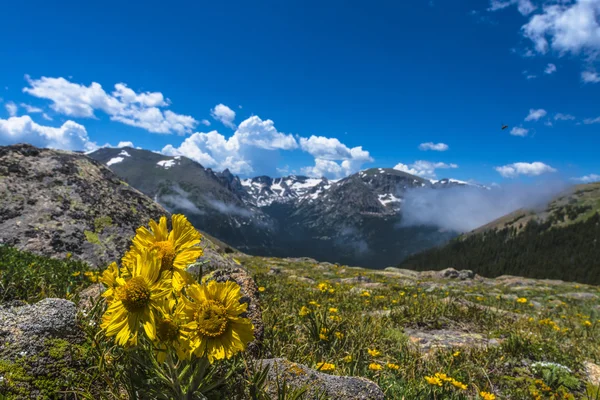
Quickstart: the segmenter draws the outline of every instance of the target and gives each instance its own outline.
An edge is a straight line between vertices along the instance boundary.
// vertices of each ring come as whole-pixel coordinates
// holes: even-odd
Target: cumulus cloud
[[[520,175],[533,176],[538,176],[547,173],[556,172],[557,170],[548,165],[541,162],[535,162],[531,163],[523,162],[518,162],[516,163],[500,166],[494,168],[502,177],[509,178],[515,178]]]
[[[206,120],[208,119],[204,119],[200,121],[201,123],[202,124],[206,126],[210,126],[211,125],[210,121]]]
[[[569,114],[557,113],[554,117],[555,120],[574,120],[575,118],[574,116]]]
[[[13,117],[17,115],[18,107],[14,102],[7,102],[5,105],[5,107],[10,117]]]
[[[52,121],[54,119],[51,117],[46,113],[42,113],[42,117],[46,120],[48,121]]]
[[[133,148],[134,146],[133,142],[129,141],[120,141],[116,147],[118,148],[129,147]]]
[[[298,144],[292,134],[281,133],[276,129],[272,120],[262,120],[257,116],[253,116],[241,122],[233,135],[227,138],[222,134],[215,130],[206,133],[202,132],[197,132],[188,137],[177,147],[170,144],[164,147],[161,152],[166,155],[183,155],[198,162],[204,166],[220,170],[229,169],[232,173],[246,175],[254,173],[258,170],[265,173],[276,173],[277,150],[292,150],[297,148]]]
[[[549,63],[545,69],[544,72],[546,74],[551,74],[557,71],[557,68],[555,64]]]
[[[581,78],[584,83],[596,83],[600,82],[600,75],[595,71],[583,71],[581,74]]]
[[[518,11],[523,15],[528,15],[532,13],[537,7],[529,0],[491,0],[490,3],[489,11],[495,11],[503,9],[508,7],[512,5],[517,5]]]
[[[97,148],[96,143],[90,141],[84,126],[72,121],[67,121],[60,127],[53,127],[40,125],[34,122],[28,115],[18,117],[13,117],[6,119],[0,119],[0,143],[6,145],[26,142],[39,147],[44,147],[68,150],[85,150],[89,151]]]
[[[227,106],[223,104],[217,104],[211,111],[211,115],[214,119],[219,121],[229,128],[233,129],[237,128],[233,122],[235,118],[236,114],[234,111]]]
[[[574,2],[564,1],[553,2],[543,7],[543,11],[539,14],[533,15],[528,22],[522,28],[523,35],[534,43],[535,50],[539,53],[546,53],[551,49],[562,55],[568,53],[576,55],[583,53],[595,58],[600,50],[600,0],[579,0]]]
[[[29,87],[23,88],[24,92],[36,97],[52,101],[51,108],[58,113],[71,117],[90,118],[96,118],[95,111],[99,110],[109,115],[111,120],[144,129],[150,132],[167,134],[172,133],[182,134],[191,133],[193,129],[198,123],[193,117],[175,113],[170,110],[162,110],[171,104],[160,92],[149,92],[137,93],[122,83],[117,83],[114,87],[114,91],[110,94],[105,91],[99,83],[93,82],[88,86],[72,82],[62,77],[56,78],[42,77],[36,80],[26,76]]]
[[[315,165],[302,168],[302,172],[307,175],[318,177],[339,178],[358,171],[364,163],[372,162],[373,160],[368,151],[364,150],[361,145],[353,148],[348,147],[337,139],[314,135],[309,138],[300,138],[300,148],[315,157]]]
[[[521,127],[513,127],[510,132],[511,135],[515,136],[519,136],[523,137],[527,135],[529,131],[528,129]]]
[[[585,183],[596,182],[600,181],[600,175],[596,174],[590,174],[580,177],[570,178],[574,181]]]
[[[447,151],[449,148],[448,144],[440,143],[426,142],[428,143],[421,143],[419,146],[419,150],[425,151],[429,150],[436,151]]]
[[[525,119],[525,121],[537,121],[547,115],[547,112],[543,109],[530,109],[528,114]]]
[[[442,162],[432,162],[421,160],[416,160],[413,164],[407,165],[402,163],[398,163],[394,168],[394,169],[408,173],[414,175],[429,179],[436,179],[435,169],[454,169],[458,168],[458,165],[453,163],[449,164]]]

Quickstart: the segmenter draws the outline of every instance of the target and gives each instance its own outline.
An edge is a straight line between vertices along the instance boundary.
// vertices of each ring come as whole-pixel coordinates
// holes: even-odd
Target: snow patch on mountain
[[[124,157],[113,157],[115,158],[111,158],[106,164],[108,166],[109,166],[122,162],[124,159]]]

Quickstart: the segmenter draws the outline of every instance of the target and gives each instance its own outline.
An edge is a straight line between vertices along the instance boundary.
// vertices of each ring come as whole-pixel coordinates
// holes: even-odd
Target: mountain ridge
[[[126,148],[103,148],[87,155],[106,165],[124,180],[174,212],[185,211],[196,226],[204,226],[209,233],[245,252],[265,256],[294,257],[305,256],[326,261],[381,268],[393,265],[410,254],[444,242],[454,236],[455,232],[442,231],[434,226],[401,227],[403,195],[407,190],[422,188],[442,189],[448,187],[467,185],[467,183],[451,179],[432,181],[390,168],[370,168],[337,180],[294,175],[273,178],[265,175],[242,179],[227,170],[217,172],[183,156],[167,156],[146,150]]]

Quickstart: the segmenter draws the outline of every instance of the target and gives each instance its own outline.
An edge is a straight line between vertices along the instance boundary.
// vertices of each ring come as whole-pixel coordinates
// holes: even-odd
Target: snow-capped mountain
[[[171,211],[185,213],[198,228],[248,253],[260,255],[285,256],[306,256],[328,261],[375,267],[381,267],[396,264],[414,252],[440,244],[454,236],[454,232],[442,232],[434,227],[401,227],[404,196],[407,190],[423,188],[441,189],[457,186],[469,185],[469,183],[451,179],[432,181],[390,168],[371,168],[338,180],[293,175],[276,178],[261,176],[242,180],[228,170],[216,172],[182,156],[171,157],[145,150],[129,148],[103,148],[87,155],[111,169],[127,183],[153,198]]]
[[[326,178],[311,178],[304,176],[289,175],[291,176],[276,178],[271,178],[267,176],[261,176],[240,181],[242,185],[249,194],[248,202],[259,207],[268,206],[275,202],[283,203],[288,202],[301,202],[305,200],[313,200],[317,198],[330,188],[336,181],[330,181]]]

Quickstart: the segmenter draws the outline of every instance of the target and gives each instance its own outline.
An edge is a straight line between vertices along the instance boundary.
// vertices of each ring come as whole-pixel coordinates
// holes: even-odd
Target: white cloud
[[[503,9],[512,5],[516,4],[519,11],[522,15],[527,15],[533,12],[537,7],[529,0],[491,0],[490,3],[489,11],[495,11]]]
[[[35,113],[40,113],[44,111],[40,108],[24,103],[20,103],[20,106],[26,110],[26,112],[30,114]]]
[[[351,153],[350,149],[336,138],[328,138],[320,136],[314,136],[314,135],[309,138],[300,138],[300,145],[302,149],[316,158],[327,160],[343,160],[351,157]]]
[[[32,120],[28,115],[18,117],[12,117],[5,120],[0,118],[0,143],[5,145],[26,142],[39,147],[44,147],[68,150],[92,150],[98,147],[95,143],[90,141],[85,127],[72,121],[67,121],[59,128],[39,125]]]
[[[583,71],[581,74],[581,78],[584,83],[596,83],[600,82],[600,75],[595,71]]]
[[[575,118],[574,116],[569,114],[557,113],[554,117],[555,120],[574,120]]]
[[[14,102],[7,102],[5,105],[5,107],[10,117],[13,117],[17,115],[18,107]]]
[[[99,110],[109,115],[111,120],[120,122],[128,125],[142,128],[154,133],[175,133],[182,134],[191,133],[197,122],[192,116],[177,114],[169,110],[161,110],[160,107],[166,107],[171,103],[159,92],[149,92],[137,93],[122,83],[115,84],[115,90],[110,94],[106,93],[99,83],[93,82],[88,86],[73,83],[63,77],[55,78],[42,77],[36,80],[26,76],[30,87],[25,87],[22,91],[36,97],[52,100],[51,108],[58,113],[73,117],[90,118],[95,118],[95,111]]]
[[[531,74],[526,70],[525,70],[522,72],[525,76],[527,80],[531,80],[537,78],[537,75],[533,74]]]
[[[572,180],[584,183],[596,182],[600,181],[600,175],[596,174],[591,174],[580,177],[572,178],[571,177]]]
[[[263,120],[256,116],[252,116],[242,122],[231,137],[227,138],[216,130],[211,131],[207,133],[197,132],[187,138],[177,147],[170,144],[164,147],[160,153],[168,155],[183,155],[198,162],[204,166],[220,170],[229,169],[232,173],[246,175],[257,173],[257,169],[260,173],[274,173],[276,170],[278,150],[293,150],[299,146],[293,136],[278,132],[271,120]]]
[[[401,163],[397,164],[394,169],[408,173],[414,175],[430,179],[436,178],[435,169],[455,169],[459,166],[453,163],[449,164],[442,162],[432,162],[421,160],[417,160],[412,164],[408,165]]]
[[[543,109],[531,109],[530,108],[529,113],[525,119],[525,121],[537,121],[545,116],[546,116],[547,112]]]
[[[250,145],[268,150],[274,150],[278,149],[285,150],[290,150],[299,147],[292,134],[286,134],[276,131],[273,120],[262,120],[257,116],[252,116],[241,122],[234,135],[237,137],[240,143]]]
[[[520,136],[522,137],[527,136],[529,130],[525,128],[521,127],[513,127],[510,132],[511,135],[516,136]]]
[[[419,149],[423,151],[431,150],[434,151],[447,151],[450,147],[446,144],[442,143],[438,143],[436,144],[432,142],[428,142],[426,143],[422,143],[419,145]]]
[[[361,146],[350,148],[335,138],[330,138],[314,135],[309,138],[300,138],[300,148],[315,157],[315,165],[302,168],[303,173],[310,176],[336,178],[342,177],[358,171],[364,163],[372,162],[373,160],[368,151],[364,150]],[[340,160],[341,163],[335,162]]]
[[[234,111],[227,106],[223,104],[217,104],[211,111],[211,115],[214,119],[219,121],[229,128],[233,129],[237,128],[233,122],[235,118],[236,114]]]
[[[51,121],[54,119],[51,117],[46,113],[42,113],[42,117],[46,120]]]
[[[555,64],[549,63],[545,69],[544,72],[546,74],[551,74],[557,71],[557,68]]]
[[[129,141],[120,141],[116,147],[118,148],[129,147],[134,148],[134,146],[133,142]]]
[[[500,175],[506,178],[514,178],[520,175],[533,176],[538,176],[545,173],[556,172],[556,169],[552,168],[552,167],[541,162],[534,162],[532,163],[522,162],[515,163],[497,167],[494,168]]]
[[[600,117],[595,117],[597,118],[588,118],[583,120],[584,124],[593,124],[600,123]]]
[[[206,120],[208,119],[204,119],[200,121],[203,125],[208,126],[212,125],[211,124],[210,121]]]
[[[568,53],[577,54],[583,53],[595,58],[600,50],[600,26],[599,22],[600,8],[600,0],[579,0],[574,2],[570,1],[553,2],[543,7],[542,13],[532,16],[528,23],[522,26],[523,35],[534,43],[536,51],[540,53],[546,53],[550,48],[562,54]]]

